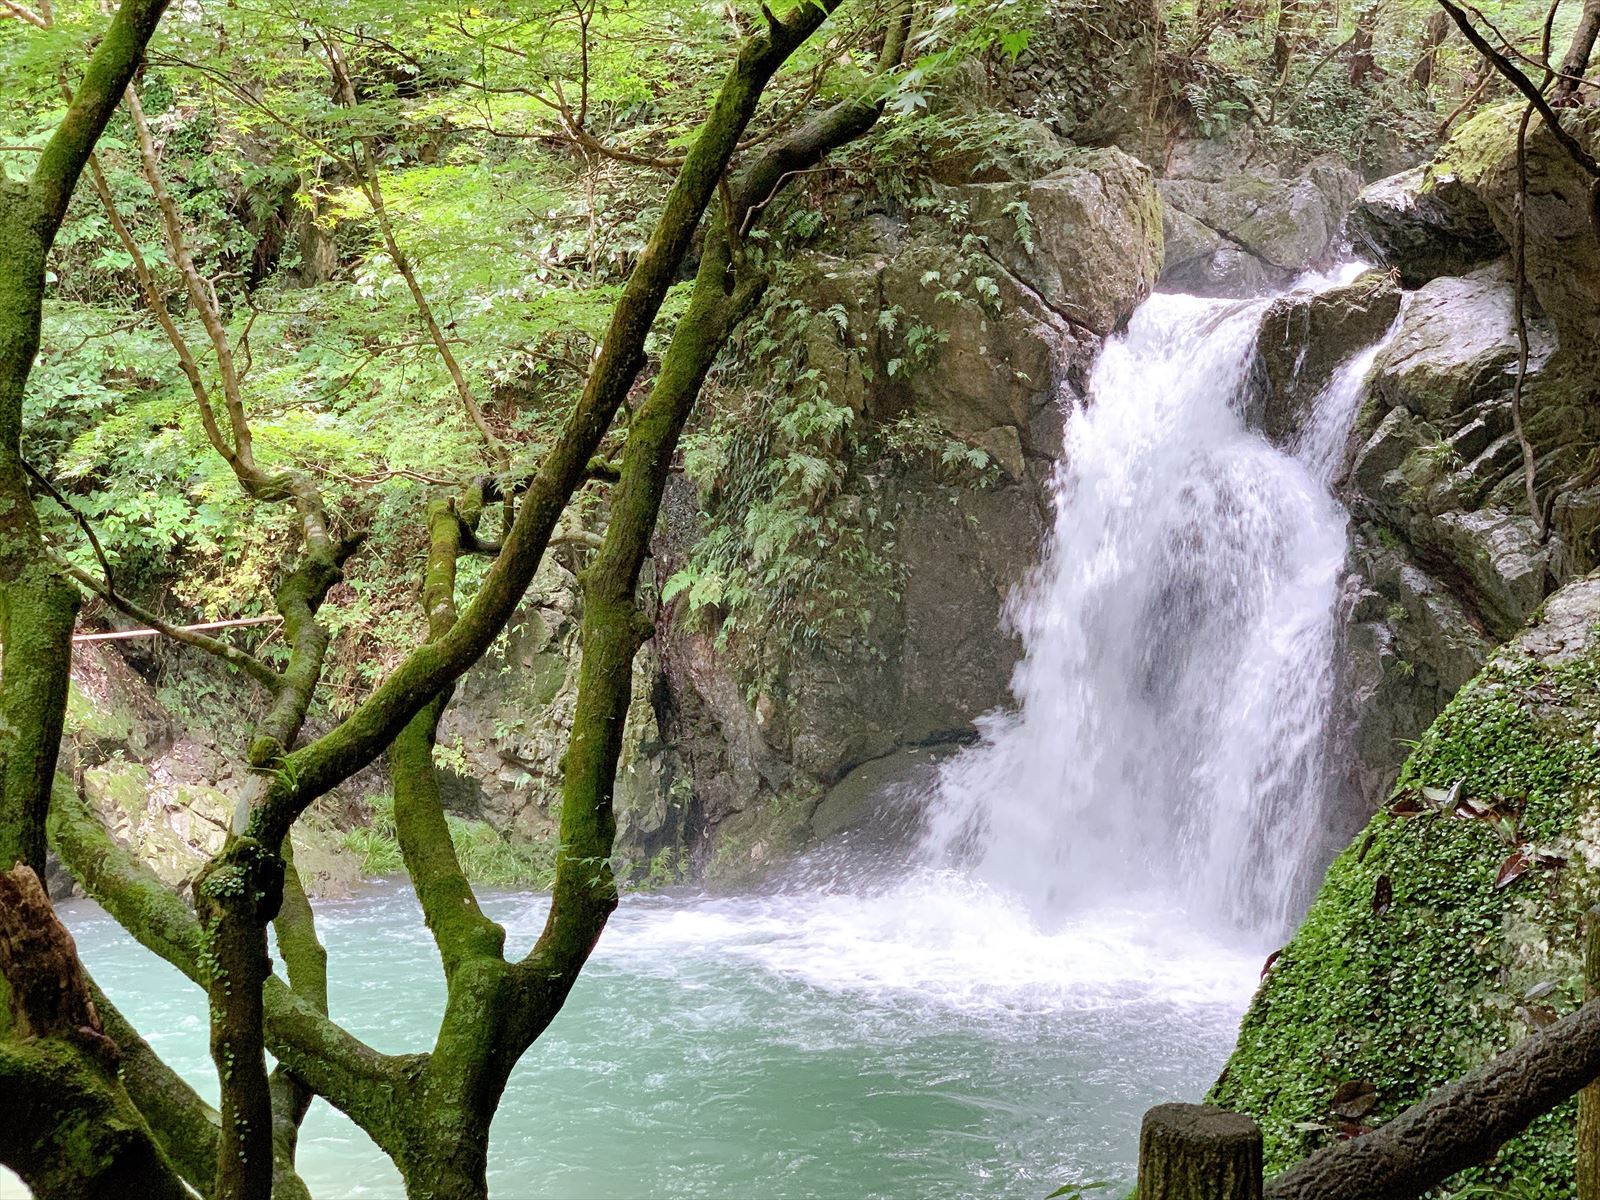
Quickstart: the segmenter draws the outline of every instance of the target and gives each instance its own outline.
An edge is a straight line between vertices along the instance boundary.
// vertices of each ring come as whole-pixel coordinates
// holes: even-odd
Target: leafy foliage
[[[1439,10],[1432,0],[1367,0],[1335,5],[1296,0],[1270,5],[1179,0],[1165,4],[1161,71],[1168,110],[1209,137],[1252,128],[1280,153],[1334,153],[1381,171],[1413,161],[1439,140],[1441,127],[1465,101],[1494,99],[1502,85],[1485,79],[1479,57],[1458,37],[1447,35],[1437,43]],[[1548,5],[1538,0],[1500,0],[1477,7],[1526,53],[1537,54]],[[1559,13],[1554,38],[1558,49],[1570,35],[1577,13]]]
[[[762,312],[747,323],[715,384],[713,415],[684,439],[684,471],[698,491],[707,518],[687,561],[663,586],[663,601],[681,600],[691,617],[716,632],[717,644],[742,660],[752,693],[770,685],[800,653],[877,655],[872,633],[875,613],[898,598],[900,583],[892,559],[897,521],[893,497],[862,483],[869,464],[891,475],[896,464],[984,483],[993,467],[986,452],[954,437],[927,416],[910,411],[893,421],[863,419],[859,376],[871,377],[877,358],[886,381],[901,381],[935,367],[947,332],[913,319],[897,304],[880,308],[873,317],[874,355],[857,355],[851,315],[838,303],[816,311],[805,270],[783,272]],[[983,275],[960,280],[924,279],[924,287],[941,294],[964,282],[982,296]]]

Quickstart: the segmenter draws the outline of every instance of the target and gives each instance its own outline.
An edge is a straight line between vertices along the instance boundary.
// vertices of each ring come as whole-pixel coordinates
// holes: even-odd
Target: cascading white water
[[[1267,930],[1286,924],[1301,904],[1325,786],[1325,749],[1334,680],[1334,608],[1346,543],[1345,515],[1328,488],[1376,349],[1347,362],[1319,399],[1297,447],[1286,453],[1245,425],[1250,353],[1268,301],[1222,301],[1160,294],[1139,308],[1126,335],[1107,344],[1094,369],[1088,401],[1070,413],[1056,481],[1056,523],[1044,560],[1008,612],[1027,650],[1013,680],[1016,709],[984,718],[982,743],[945,764],[929,807],[926,845],[938,859],[963,861],[981,878],[1021,894],[1043,920],[1111,900],[1147,900],[1188,910],[1193,918]]]

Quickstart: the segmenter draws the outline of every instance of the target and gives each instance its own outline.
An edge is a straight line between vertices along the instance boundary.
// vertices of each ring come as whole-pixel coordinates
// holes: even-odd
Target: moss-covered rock
[[[170,747],[176,735],[175,724],[145,683],[112,648],[85,644],[75,649],[63,741],[69,766],[83,767],[99,763],[119,754],[141,759],[160,755]]]
[[[1242,1026],[1238,1047],[1211,1101],[1257,1118],[1266,1136],[1269,1171],[1282,1169],[1340,1134],[1333,1096],[1344,1083],[1369,1082],[1378,1098],[1368,1123],[1380,1123],[1580,1002],[1582,992],[1577,919],[1593,902],[1600,840],[1600,575],[1570,584],[1550,598],[1533,626],[1505,648],[1450,704],[1406,761],[1391,803],[1335,862],[1302,928],[1273,964]],[[1571,1105],[1539,1119],[1527,1134],[1502,1148],[1491,1166],[1461,1178],[1523,1186],[1516,1194],[1556,1200],[1572,1195],[1573,1111]]]
[[[1520,411],[1535,465],[1536,504],[1529,505],[1524,457],[1511,414],[1520,350],[1507,248],[1515,228],[1517,102],[1486,109],[1461,126],[1430,164],[1368,188],[1349,222],[1354,240],[1413,286],[1397,334],[1376,363],[1348,452],[1341,490],[1354,516],[1352,570],[1345,592],[1344,694],[1349,697],[1350,816],[1365,818],[1381,798],[1404,752],[1491,644],[1512,635],[1550,591],[1600,565],[1600,493],[1593,447],[1600,438],[1596,348],[1600,343],[1600,253],[1587,220],[1587,185],[1537,119],[1528,137],[1528,363]],[[1595,113],[1575,110],[1562,115],[1568,129],[1592,145],[1600,131]]]
[[[1569,351],[1593,350],[1600,333],[1600,245],[1595,236],[1591,217],[1590,178],[1568,155],[1540,119],[1534,118],[1525,144],[1528,186],[1526,217],[1527,279],[1540,307],[1551,317]],[[1486,206],[1501,237],[1510,243],[1516,234],[1515,202],[1518,190],[1516,132],[1522,109],[1520,102],[1488,109],[1471,119],[1441,151],[1432,171],[1452,170]],[[1563,125],[1592,154],[1600,149],[1600,112],[1588,107],[1563,110]]]
[[[1517,132],[1523,108],[1520,101],[1484,109],[1461,126],[1430,163],[1373,185],[1361,195],[1348,226],[1357,246],[1398,270],[1407,286],[1417,287],[1441,275],[1466,273],[1476,265],[1503,254],[1515,239],[1515,204],[1518,191]],[[1526,143],[1528,187],[1525,221],[1528,281],[1540,307],[1551,316],[1569,350],[1576,351],[1600,334],[1600,252],[1591,225],[1588,178],[1537,117],[1530,125]],[[1576,107],[1562,112],[1564,127],[1592,152],[1600,145],[1600,112]]]

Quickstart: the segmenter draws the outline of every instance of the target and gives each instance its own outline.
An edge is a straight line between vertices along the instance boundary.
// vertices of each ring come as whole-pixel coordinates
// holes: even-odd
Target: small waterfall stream
[[[1345,517],[1328,489],[1375,349],[1349,361],[1317,401],[1296,446],[1284,452],[1246,427],[1248,357],[1267,302],[1155,296],[1101,353],[1087,402],[1069,416],[1056,488],[1056,524],[1038,568],[1009,611],[1027,652],[1015,675],[1015,710],[984,719],[982,742],[943,764],[919,851],[887,872],[847,844],[764,894],[713,897],[678,893],[625,897],[560,1017],[513,1073],[491,1147],[494,1194],[549,1198],[940,1195],[975,1200],[1043,1195],[1068,1181],[1130,1183],[1140,1113],[1159,1101],[1201,1096],[1225,1061],[1266,951],[1301,906],[1315,871],[1335,649],[1334,601],[1345,547]],[[362,897],[319,904],[319,926],[330,947],[333,1012],[359,1036],[396,1054],[429,1044],[443,1000],[434,949],[407,888],[388,882]],[[86,901],[62,909],[96,978],[186,1078],[214,1098],[203,996]],[[400,1194],[393,1168],[351,1123],[317,1103],[301,1138],[299,1164],[317,1196],[387,1200]],[[484,903],[520,954],[544,924],[545,897],[491,894]]]
[[[1093,373],[1088,401],[1069,415],[1055,489],[1056,523],[1042,562],[1009,609],[1027,652],[1013,679],[1016,710],[984,718],[982,744],[945,764],[929,811],[927,849],[1022,897],[1043,922],[1111,900],[1186,911],[1194,922],[1278,932],[1299,914],[1313,879],[1335,672],[1335,604],[1345,550],[1346,516],[1329,489],[1376,347],[1343,365],[1316,403],[1294,448],[1278,449],[1246,425],[1250,360],[1267,300],[1223,301],[1159,294],[1138,309],[1125,336],[1107,343]],[[1337,278],[1303,280],[1301,288],[1322,288]]]

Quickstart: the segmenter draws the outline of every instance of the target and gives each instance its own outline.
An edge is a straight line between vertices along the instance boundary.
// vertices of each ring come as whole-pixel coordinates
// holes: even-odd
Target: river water
[[[1217,944],[1141,912],[1098,911],[1046,935],[1013,900],[960,876],[931,873],[877,894],[817,893],[760,897],[627,896],[564,1010],[514,1074],[493,1131],[490,1188],[496,1198],[1041,1197],[1067,1181],[1129,1180],[1139,1116],[1153,1102],[1198,1095],[1218,1072],[1262,961],[1258,946]],[[330,952],[333,1014],[381,1050],[412,1050],[427,1046],[443,1002],[436,957],[408,889],[386,883],[354,900],[320,903],[319,922]],[[157,1050],[213,1098],[202,995],[87,901],[63,906],[89,967]],[[298,1159],[317,1197],[399,1197],[399,1181],[382,1155],[344,1118],[319,1102],[309,1116]],[[544,917],[542,900],[498,895],[484,906],[509,928],[509,951],[530,946]]]
[[[895,869],[828,869],[757,896],[628,895],[562,1013],[514,1074],[493,1131],[490,1190],[501,1198],[873,1197],[1038,1198],[1067,1183],[1131,1184],[1140,1113],[1158,1101],[1200,1098],[1222,1066],[1266,956],[1296,917],[1314,878],[1345,519],[1326,486],[1372,357],[1355,360],[1324,394],[1300,446],[1277,450],[1244,425],[1248,353],[1266,303],[1156,296],[1099,358],[1088,404],[1071,415],[1056,487],[1057,524],[1037,570],[1009,610],[1028,652],[1015,677],[1016,706],[982,721],[982,741],[947,763],[925,806],[925,834]],[[386,882],[354,899],[317,905],[331,963],[333,1016],[383,1051],[427,1047],[443,1001],[436,957],[408,889]],[[86,901],[62,906],[88,967],[156,1047],[206,1095],[213,1095],[202,996]],[[399,1196],[398,1177],[365,1136],[319,1101],[300,1144],[301,1172],[319,1198]],[[530,945],[544,918],[541,897],[488,896],[485,907],[508,927],[511,952]]]

